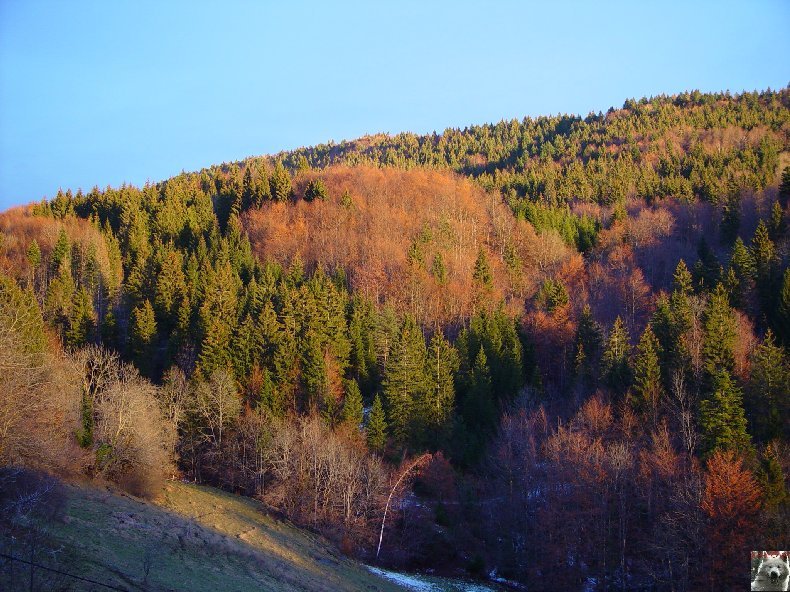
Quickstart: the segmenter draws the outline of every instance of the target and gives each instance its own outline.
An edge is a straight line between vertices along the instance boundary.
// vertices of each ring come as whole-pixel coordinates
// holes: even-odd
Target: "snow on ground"
[[[482,584],[451,579],[400,573],[382,569],[377,567],[367,566],[371,572],[381,577],[385,578],[413,591],[422,592],[495,592],[495,589]]]

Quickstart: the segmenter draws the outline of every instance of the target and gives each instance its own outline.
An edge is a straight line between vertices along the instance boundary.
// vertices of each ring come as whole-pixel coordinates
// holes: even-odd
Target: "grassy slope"
[[[239,591],[244,590],[371,590],[388,591],[402,588],[369,572],[364,566],[346,558],[320,538],[268,517],[257,502],[206,487],[169,482],[162,500],[157,505],[87,487],[67,486],[68,499],[64,518],[46,525],[50,536],[69,550],[69,572],[131,590]],[[142,582],[146,554],[151,558],[147,585]]]

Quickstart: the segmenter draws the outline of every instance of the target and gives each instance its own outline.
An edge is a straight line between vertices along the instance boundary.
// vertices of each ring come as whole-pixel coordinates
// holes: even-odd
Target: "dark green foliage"
[[[790,346],[790,268],[786,268],[784,272],[780,292],[778,297],[777,316],[776,314],[775,326],[780,339],[786,346]]]
[[[51,274],[56,275],[60,275],[65,269],[70,267],[69,256],[71,252],[70,242],[66,233],[65,229],[61,229],[50,258],[50,264]]]
[[[474,265],[473,278],[477,287],[484,292],[490,292],[493,288],[493,276],[490,264],[484,248],[480,248],[477,258]]]
[[[751,243],[750,249],[755,265],[755,275],[757,292],[763,312],[768,315],[772,312],[780,278],[775,243],[770,239],[767,226],[762,219],[758,225]]]
[[[751,375],[746,392],[746,406],[755,439],[765,442],[780,438],[788,438],[788,419],[790,412],[790,366],[783,348],[775,344],[773,335],[769,330],[761,344],[754,350],[751,360]]]
[[[786,235],[787,229],[787,223],[784,216],[784,212],[779,202],[775,201],[772,206],[768,228],[770,238],[775,242],[780,241]]]
[[[154,348],[157,328],[154,311],[150,301],[146,300],[132,311],[130,332],[131,330],[130,344],[133,357],[139,369],[144,373],[150,373],[154,366]]]
[[[695,264],[693,276],[697,287],[700,292],[706,292],[711,290],[720,280],[721,266],[715,254],[708,244],[703,234],[698,244],[697,252],[699,259]]]
[[[684,260],[681,258],[676,267],[673,277],[673,291],[686,295],[690,295],[693,291],[693,285],[692,276]]]
[[[652,330],[652,326],[648,324],[637,345],[633,363],[633,393],[630,399],[632,404],[637,411],[643,414],[650,414],[655,421],[657,415],[657,411],[663,392],[661,380],[661,372],[659,362],[659,353],[660,345]]]
[[[33,269],[33,270],[37,270],[41,262],[41,251],[37,241],[33,239],[26,253],[27,258],[28,262]]]
[[[623,394],[629,387],[632,377],[632,372],[629,361],[631,347],[628,334],[622,319],[618,315],[609,334],[602,357],[602,374],[606,383],[618,394]]]
[[[386,444],[388,428],[384,410],[380,396],[376,395],[371,409],[366,427],[366,436],[368,447],[375,452],[382,452]]]
[[[732,251],[728,273],[726,277],[728,291],[732,305],[739,308],[745,307],[748,301],[753,285],[753,280],[755,271],[754,261],[751,254],[739,236],[735,241]]]
[[[328,198],[328,191],[324,182],[320,179],[316,179],[309,182],[305,190],[304,197],[305,201],[324,200]]]
[[[740,192],[736,190],[731,192],[722,210],[722,216],[720,226],[720,238],[722,243],[726,245],[732,245],[737,237],[740,226],[741,204]]]
[[[447,282],[447,270],[441,253],[436,253],[432,261],[431,272],[434,278],[439,285],[445,285]]]
[[[440,331],[436,331],[432,337],[428,346],[426,365],[426,374],[428,378],[429,386],[425,391],[417,406],[417,414],[421,441],[429,448],[436,448],[448,438],[455,401],[455,390],[454,377],[459,369],[459,358],[456,351]]]
[[[565,243],[583,253],[587,252],[595,246],[600,228],[600,222],[586,215],[579,216],[571,212],[569,206],[558,207],[532,201],[527,199],[521,200],[512,199],[510,204],[516,215],[530,222],[538,233],[552,230],[558,233]]]
[[[597,379],[597,374],[603,341],[603,330],[599,323],[594,319],[589,305],[585,305],[579,318],[575,338],[574,360],[574,368],[577,375],[588,385],[594,384]]]
[[[702,354],[703,358],[704,370],[709,378],[721,370],[732,372],[734,365],[734,351],[737,334],[737,322],[729,303],[728,296],[723,286],[719,284],[711,295],[705,312],[704,325],[705,335]]]
[[[757,471],[757,476],[764,494],[764,507],[768,510],[774,510],[779,506],[788,502],[790,496],[785,482],[785,478],[780,460],[775,446],[769,445],[762,456],[759,467]]]
[[[86,344],[91,337],[95,326],[95,316],[92,303],[90,297],[85,289],[82,288],[75,293],[68,322],[68,326],[65,333],[65,341],[68,346],[73,348],[77,348]]]
[[[566,289],[564,285],[561,281],[548,278],[543,283],[537,294],[537,302],[549,312],[553,312],[556,308],[560,308],[566,306],[570,300]]]
[[[727,370],[719,367],[711,377],[711,384],[709,394],[700,402],[700,415],[699,422],[701,433],[703,453],[709,454],[719,449],[747,452],[751,449],[750,439],[747,429],[747,423],[744,413],[741,390],[735,383]]]
[[[272,199],[276,201],[283,202],[289,200],[292,195],[292,188],[290,175],[287,172],[281,162],[277,162],[269,181]]]
[[[363,401],[361,392],[355,380],[351,379],[344,382],[344,396],[342,412],[342,421],[357,429],[362,424],[363,418]]]
[[[786,166],[782,173],[780,185],[779,190],[779,195],[785,205],[787,204],[788,200],[790,200],[790,166]]]
[[[411,441],[415,433],[415,422],[414,409],[418,401],[425,398],[431,387],[426,371],[427,367],[427,353],[425,341],[422,331],[412,318],[407,317],[401,326],[399,335],[392,348],[383,381],[382,387],[387,409],[387,414],[390,432],[396,445],[405,446]]]

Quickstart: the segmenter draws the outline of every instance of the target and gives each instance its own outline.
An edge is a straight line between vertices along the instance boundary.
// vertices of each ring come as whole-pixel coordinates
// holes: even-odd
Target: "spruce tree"
[[[702,350],[704,369],[709,379],[719,370],[724,370],[729,373],[734,369],[734,354],[737,335],[737,323],[734,313],[729,304],[728,296],[723,286],[718,284],[709,299],[704,318],[704,341]]]
[[[68,321],[68,326],[66,330],[65,337],[66,344],[70,347],[77,348],[86,344],[91,336],[95,325],[95,316],[91,300],[85,288],[80,288],[75,294]]]
[[[764,221],[760,220],[752,241],[750,249],[755,265],[756,287],[763,313],[770,318],[773,311],[774,300],[778,289],[778,277],[776,247],[770,237]]]
[[[344,398],[342,412],[342,418],[343,422],[355,428],[359,427],[363,420],[363,401],[360,389],[356,381],[352,379],[344,380]]]
[[[445,285],[447,282],[447,270],[441,253],[437,252],[434,256],[431,268],[432,274],[438,285]]]
[[[324,182],[320,179],[316,179],[309,182],[306,188],[304,196],[305,201],[311,202],[315,200],[324,200],[328,198],[328,191]]]
[[[323,345],[319,335],[315,330],[310,329],[302,340],[300,349],[302,372],[302,377],[306,398],[303,404],[304,409],[316,409],[320,406],[324,411],[327,403],[329,386]]]
[[[787,397],[790,392],[790,365],[783,348],[775,343],[773,334],[769,329],[763,341],[754,351],[751,358],[751,374],[746,393],[746,405],[751,421],[755,438],[761,441],[766,442],[776,439],[789,438],[787,419],[790,413],[790,402]]]
[[[414,404],[423,397],[430,386],[426,372],[427,353],[423,333],[413,318],[407,317],[401,326],[399,337],[393,347],[388,361],[382,387],[386,403],[390,432],[396,444],[401,447],[408,444],[415,431]]]
[[[728,292],[730,293],[733,305],[742,308],[747,304],[753,281],[755,270],[754,261],[751,254],[739,236],[735,241],[730,258],[730,263],[728,277]]]
[[[601,347],[603,343],[603,329],[594,319],[589,305],[585,305],[579,318],[574,342],[575,342],[574,362],[577,375],[589,383],[594,383],[596,379],[595,371],[601,354]]]
[[[711,378],[711,386],[708,396],[700,402],[700,417],[699,422],[701,433],[703,453],[709,454],[719,449],[741,452],[747,452],[751,450],[750,438],[747,429],[747,423],[744,413],[741,390],[734,382],[729,372],[723,368],[717,368]]]
[[[741,205],[740,192],[734,189],[730,194],[722,210],[722,216],[720,224],[720,234],[721,242],[726,245],[732,245],[737,237],[740,226],[740,213]]]
[[[63,272],[64,268],[70,268],[70,263],[69,256],[71,252],[71,246],[67,235],[65,229],[61,228],[58,238],[55,244],[50,258],[51,274],[54,275],[59,275]]]
[[[473,279],[477,287],[484,292],[490,292],[493,288],[493,276],[490,265],[485,250],[481,247],[479,250],[474,266]]]
[[[661,382],[661,373],[658,354],[660,346],[650,324],[648,324],[639,341],[634,359],[634,374],[632,403],[636,410],[644,414],[651,413],[654,423],[657,419],[657,411],[663,390]]]
[[[388,428],[386,419],[381,399],[377,393],[374,399],[372,407],[368,418],[368,422],[366,428],[366,438],[368,446],[372,451],[378,452],[382,452],[386,444]]]
[[[625,392],[631,383],[631,369],[629,363],[630,348],[629,337],[622,319],[618,316],[615,321],[609,335],[602,358],[603,375],[608,385],[617,393],[621,394]]]
[[[492,433],[496,426],[497,408],[488,361],[484,349],[480,348],[476,356],[467,381],[468,386],[463,396],[461,412],[466,428],[477,436],[477,441],[482,442],[484,438]]]
[[[149,300],[144,300],[143,303],[134,308],[132,312],[131,325],[131,335],[130,342],[132,354],[137,366],[143,374],[149,374],[154,366],[153,353],[153,347],[157,329],[154,311],[152,306]]]
[[[292,195],[292,188],[290,176],[284,167],[282,162],[278,161],[275,166],[274,170],[269,180],[273,201],[284,202],[290,199]]]
[[[790,347],[790,267],[784,271],[780,292],[778,296],[777,315],[776,313],[775,327],[780,340],[786,347]]]
[[[417,408],[419,423],[423,429],[423,441],[430,447],[437,447],[450,425],[450,418],[453,410],[455,398],[454,376],[460,366],[457,353],[439,329],[432,337],[428,349],[426,374],[429,378],[430,388],[425,390]]]
[[[778,242],[785,236],[787,229],[787,224],[784,216],[784,212],[778,201],[774,201],[772,208],[769,223],[769,236],[774,242]]]
[[[778,453],[774,445],[768,445],[765,450],[760,461],[760,465],[757,471],[758,480],[763,490],[764,507],[768,510],[774,510],[779,506],[786,503],[790,500],[781,463],[779,457]]]

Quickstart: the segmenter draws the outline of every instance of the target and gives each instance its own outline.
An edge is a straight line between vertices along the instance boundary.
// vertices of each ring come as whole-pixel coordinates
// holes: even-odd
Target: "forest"
[[[632,100],[605,113],[527,118],[427,134],[376,135],[219,165],[147,185],[62,190],[50,198],[0,215],[0,463],[115,484],[138,496],[155,496],[166,479],[180,478],[254,497],[297,524],[328,536],[348,555],[374,560],[385,503],[400,477],[379,560],[384,565],[487,577],[493,573],[532,589],[719,590],[742,585],[747,549],[787,548],[790,391],[790,88],[740,94],[692,92]]]

